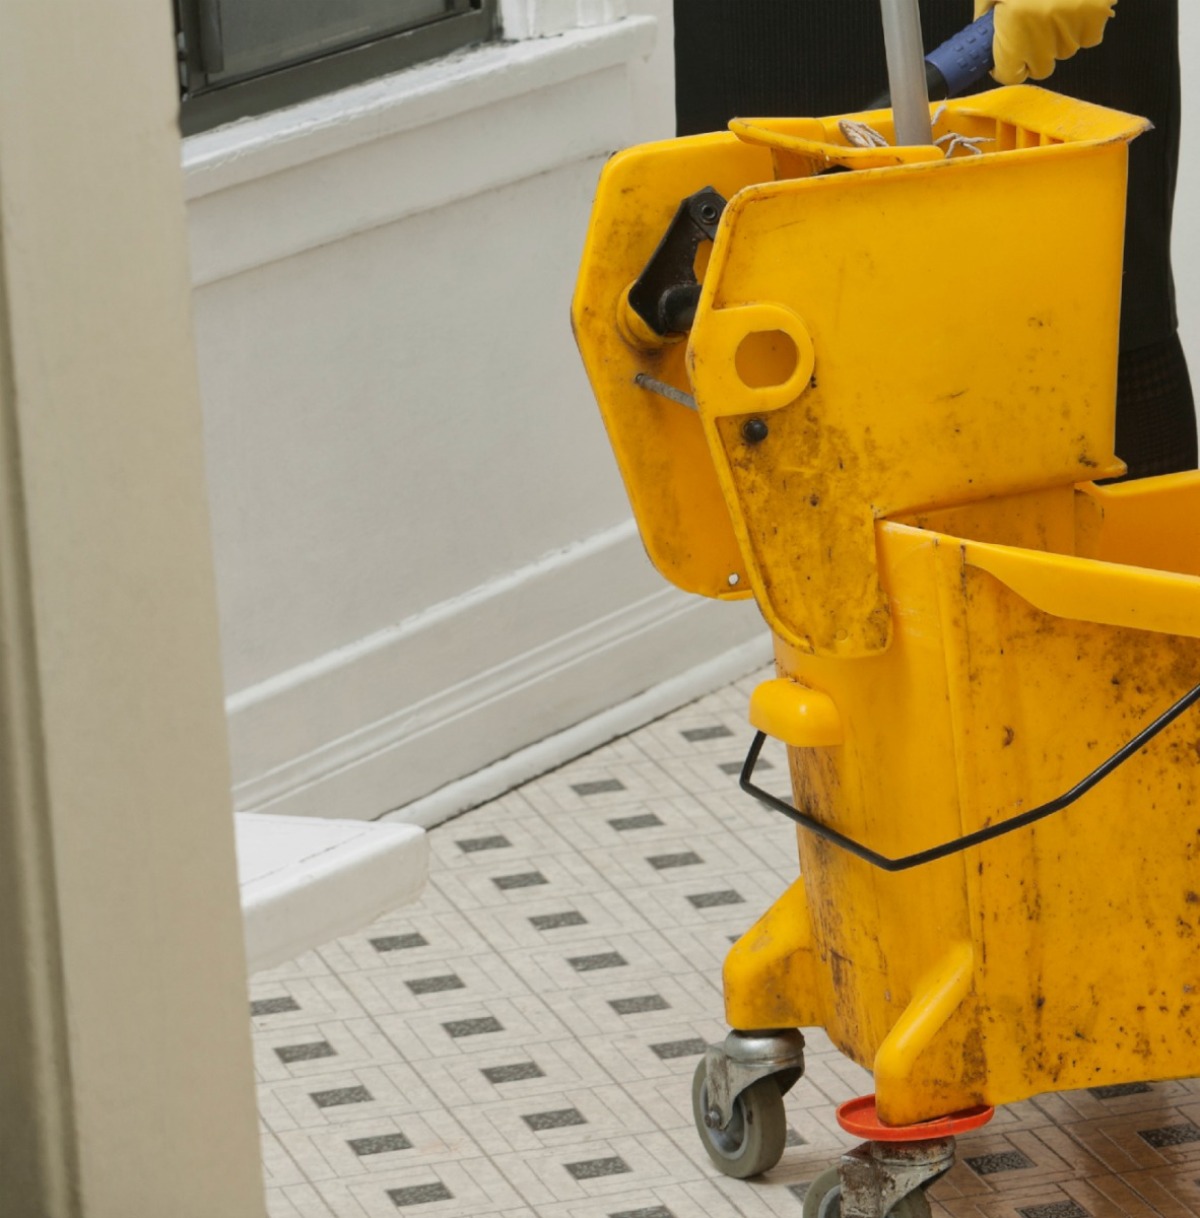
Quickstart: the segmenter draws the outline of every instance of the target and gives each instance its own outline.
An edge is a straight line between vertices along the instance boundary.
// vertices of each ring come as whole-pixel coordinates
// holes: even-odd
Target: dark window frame
[[[215,0],[175,0],[181,94],[180,127],[186,137],[238,119],[266,113],[452,53],[457,50],[496,39],[499,34],[498,0],[471,0],[471,10],[451,14],[401,32],[388,34],[296,63],[210,84],[206,63],[220,62],[219,34],[214,27]]]

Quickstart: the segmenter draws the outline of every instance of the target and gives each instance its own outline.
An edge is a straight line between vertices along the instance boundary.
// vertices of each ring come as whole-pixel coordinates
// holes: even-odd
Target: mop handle
[[[919,0],[880,0],[888,72],[897,145],[929,145],[933,143]]]
[[[924,62],[928,99],[935,102],[959,95],[986,75],[993,67],[994,9],[954,35],[926,56]],[[874,110],[891,108],[891,92],[885,92],[866,108]]]

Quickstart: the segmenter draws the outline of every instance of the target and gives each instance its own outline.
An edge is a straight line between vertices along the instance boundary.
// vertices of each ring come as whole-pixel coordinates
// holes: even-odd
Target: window
[[[252,114],[258,114],[399,69],[497,36],[496,0],[175,0],[179,48],[183,130],[186,135]]]

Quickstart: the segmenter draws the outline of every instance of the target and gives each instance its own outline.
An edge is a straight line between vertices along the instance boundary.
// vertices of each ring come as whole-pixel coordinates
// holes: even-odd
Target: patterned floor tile
[[[723,1038],[726,1028],[717,1018],[682,1021],[666,1029],[604,1038],[604,1065],[615,1080],[625,1085],[641,1080],[665,1077],[676,1077],[686,1080],[689,1085],[698,1058],[703,1056],[706,1046]]]
[[[795,826],[738,790],[740,767],[753,734],[746,721],[747,700],[764,669],[432,831],[430,883],[421,899],[361,931],[251,980],[251,1003],[268,1213],[279,1218],[801,1218],[803,1193],[814,1178],[854,1143],[835,1123],[835,1105],[871,1089],[870,1075],[837,1052],[821,1029],[805,1029],[807,1074],[787,1097],[788,1146],[778,1167],[754,1182],[724,1178],[706,1157],[691,1117],[691,1078],[707,1044],[725,1038],[721,968],[730,947],[799,876]],[[1037,1097],[1001,1110],[989,1126],[961,1138],[957,1164],[929,1191],[934,1215],[975,1218],[1196,1218],[1200,1213],[1200,1079],[1114,1085]],[[755,781],[789,799],[786,754],[769,741]]]
[[[548,945],[511,956],[513,968],[531,993],[560,996],[580,991],[612,993],[646,989],[647,984],[659,977],[690,977],[692,970],[686,959],[672,948],[668,937],[652,929],[632,933],[614,934],[566,945],[560,944]]]
[[[439,1011],[450,1005],[487,1004],[521,993],[522,985],[514,962],[492,952],[466,956],[446,955],[439,959],[405,957],[386,970],[343,974],[343,981],[372,1017]]]
[[[437,1098],[406,1062],[339,1071],[300,1081],[261,1084],[259,1088],[259,1109],[272,1132],[279,1136],[290,1131],[343,1125],[365,1119],[394,1114],[409,1115],[438,1107]]]
[[[743,934],[780,895],[781,887],[772,877],[718,866],[693,869],[675,879],[643,890],[641,909],[654,924],[672,928],[671,938],[680,930],[694,928],[710,928],[720,934],[721,954],[728,950],[730,936]]]
[[[648,930],[651,926],[634,904],[611,892],[590,892],[531,894],[521,903],[510,908],[493,911],[482,930],[491,950],[507,958],[511,952],[522,959],[528,951],[569,944],[584,943],[616,934]]]
[[[481,917],[484,911],[501,910],[522,906],[529,897],[567,896],[580,892],[600,893],[610,890],[609,882],[581,855],[576,853],[552,854],[538,853],[530,855],[504,853],[503,857],[488,858],[487,865],[447,874],[431,872],[430,884],[454,894],[462,912]]]
[[[515,1107],[527,1105],[536,1097],[576,1088],[588,1089],[610,1085],[613,1080],[599,1060],[578,1040],[568,1035],[552,1042],[536,1036],[528,1043],[493,1044],[488,1053],[473,1057],[449,1057],[421,1063],[422,1075],[450,1111],[458,1112],[502,1099]]]
[[[378,1114],[348,1121],[336,1127],[317,1130],[300,1130],[279,1134],[279,1141],[302,1167],[309,1181],[316,1183],[335,1179],[352,1180],[393,1172],[415,1170],[478,1155],[478,1149],[469,1132],[449,1113],[434,1106],[419,1113],[399,1115]]]
[[[427,908],[424,895],[419,904],[380,920],[363,933],[342,939],[321,949],[321,954],[338,976],[343,978],[349,973],[383,972],[456,957],[488,954],[491,950],[487,939],[470,919],[456,911],[434,912]]]
[[[1099,1120],[1112,1116],[1133,1116],[1140,1113],[1169,1108],[1175,1104],[1188,1102],[1192,1096],[1183,1082],[1173,1082],[1120,1084],[1086,1090],[1054,1093],[1037,1097],[1031,1102],[1056,1124],[1061,1125],[1083,1121]]]
[[[483,1218],[522,1206],[522,1199],[494,1163],[482,1157],[465,1157],[431,1167],[404,1169],[373,1175],[370,1180],[330,1181],[317,1186],[319,1194],[337,1218],[430,1218],[448,1218],[452,1215],[477,1215]]]
[[[604,985],[543,994],[543,1000],[559,1019],[580,1037],[619,1037],[626,1034],[663,1039],[673,1028],[682,1031],[693,1022],[719,1016],[721,1008],[720,993],[716,985],[697,985],[691,976],[675,976],[614,970]]]
[[[480,815],[482,809],[447,823],[431,836],[431,855],[440,874],[448,874],[480,867],[489,868],[510,858],[539,854],[571,854],[574,848],[568,837],[554,825],[539,815],[521,791],[513,791],[486,807],[487,815]]]
[[[510,1055],[520,1046],[570,1037],[570,1030],[559,1022],[539,999],[526,994],[487,1001],[463,1001],[461,992],[449,996],[457,1001],[452,1005],[448,1003],[436,1010],[400,1015],[379,1015],[377,1023],[394,1043],[401,1046],[408,1062],[415,1063],[431,1058],[471,1057],[477,1061]]]
[[[277,1136],[268,1131],[262,1131],[260,1139],[264,1179],[268,1189],[279,1193],[282,1199],[282,1188],[304,1184],[307,1178],[296,1159],[291,1155]]]
[[[1168,1218],[1191,1218],[1200,1213],[1200,1173],[1167,1169],[1128,1173],[1122,1177],[1110,1177],[1124,1191],[1130,1192],[1145,1202],[1152,1212]]]
[[[551,826],[573,814],[593,814],[599,811],[612,814],[609,810],[664,797],[677,797],[687,793],[659,766],[651,760],[616,761],[611,763],[597,754],[592,754],[587,765],[577,764],[560,769],[525,788],[524,794],[536,811],[549,818]]]
[[[640,1192],[668,1186],[690,1174],[691,1167],[671,1140],[661,1133],[654,1132],[633,1137],[622,1136],[518,1155],[497,1155],[493,1160],[537,1212],[554,1204],[588,1199],[605,1201],[628,1194],[635,1189]]]
[[[268,1035],[284,1029],[305,1027],[321,1021],[360,1018],[366,1013],[339,977],[333,975],[290,979],[286,981],[263,980],[271,974],[259,974],[252,978],[250,989],[252,1025],[257,1034]]]
[[[514,1104],[511,1099],[475,1106],[461,1113],[460,1118],[479,1146],[493,1158],[515,1153],[540,1155],[544,1152],[579,1149],[574,1159],[587,1159],[593,1144],[630,1134],[642,1136],[656,1132],[655,1123],[625,1090],[611,1083],[590,1089],[567,1089],[528,1096],[524,1103]]]
[[[266,1030],[255,1038],[255,1056],[258,1076],[263,1082],[311,1078],[364,1065],[400,1062],[400,1054],[371,1019],[362,1018]]]
[[[592,851],[628,851],[633,855],[664,840],[684,836],[694,832],[716,832],[721,829],[716,820],[704,811],[694,797],[678,792],[672,795],[566,818],[556,818],[556,827],[576,848],[594,859]],[[603,869],[605,864],[596,861],[597,866]]]

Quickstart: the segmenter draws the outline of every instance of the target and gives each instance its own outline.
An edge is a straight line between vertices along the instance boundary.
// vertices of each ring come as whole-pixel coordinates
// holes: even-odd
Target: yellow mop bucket
[[[734,1176],[770,1167],[782,1150],[782,1096],[803,1070],[797,1026],[821,1025],[852,1059],[875,1071],[878,1118],[895,1127],[1058,1089],[1200,1073],[1194,1004],[1200,991],[1200,724],[1183,714],[1200,692],[1200,475],[1182,475],[1105,488],[1091,483],[1124,471],[1112,452],[1128,143],[1145,122],[1027,86],[948,103],[935,114],[933,146],[894,148],[888,111],[836,119],[737,121],[730,132],[639,147],[611,160],[600,183],[572,315],[578,341],[650,558],[672,583],[721,599],[754,595],[776,638],[779,676],[755,693],[751,721],[789,745],[802,876],[730,952],[724,974],[730,1041],[710,1050],[696,1077],[697,1120],[713,1160]]]
[[[848,1056],[874,1070],[879,1113],[888,1124],[909,1124],[969,1107],[1017,1101],[1041,1092],[1200,1073],[1196,1004],[1200,982],[1200,723],[1182,717],[1067,803],[1061,797],[1097,771],[1200,682],[1200,475],[1187,474],[1112,487],[1052,488],[909,515],[877,526],[881,572],[894,623],[891,646],[880,655],[845,661],[778,644],[779,679],[757,690],[750,713],[757,726],[789,743],[796,806],[862,846],[868,858],[806,832],[799,833],[803,877],[731,951],[725,970],[727,1015],[734,1029],[822,1025]],[[942,855],[938,846],[991,832],[996,838]]]

